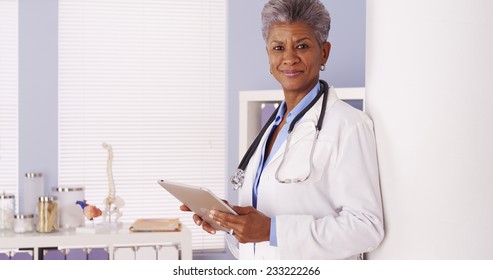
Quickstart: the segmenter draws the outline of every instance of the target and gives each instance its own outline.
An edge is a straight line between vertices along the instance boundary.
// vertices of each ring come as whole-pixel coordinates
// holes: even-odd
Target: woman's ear
[[[327,64],[326,63],[330,54],[331,45],[330,42],[324,42],[321,47],[322,47],[322,60],[323,64]]]

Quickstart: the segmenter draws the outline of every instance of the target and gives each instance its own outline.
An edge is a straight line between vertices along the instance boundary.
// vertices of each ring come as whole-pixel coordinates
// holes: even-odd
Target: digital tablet
[[[230,230],[222,227],[215,221],[209,217],[210,210],[217,210],[231,214],[238,215],[232,208],[206,188],[197,187],[164,180],[159,180],[158,183],[165,189],[204,220],[217,230],[228,231]]]

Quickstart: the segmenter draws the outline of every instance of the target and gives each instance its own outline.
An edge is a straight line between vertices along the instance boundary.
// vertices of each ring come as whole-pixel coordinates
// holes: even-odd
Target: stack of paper
[[[181,224],[178,218],[173,219],[165,218],[152,218],[148,219],[138,219],[130,226],[130,231],[135,232],[158,232],[177,231],[181,231]]]

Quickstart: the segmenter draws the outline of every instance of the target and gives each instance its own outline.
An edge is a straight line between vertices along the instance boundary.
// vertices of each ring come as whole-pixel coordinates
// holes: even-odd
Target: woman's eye
[[[276,46],[272,49],[278,51],[285,49],[281,46]]]
[[[296,47],[299,49],[304,49],[308,48],[308,45],[306,44],[301,44]]]

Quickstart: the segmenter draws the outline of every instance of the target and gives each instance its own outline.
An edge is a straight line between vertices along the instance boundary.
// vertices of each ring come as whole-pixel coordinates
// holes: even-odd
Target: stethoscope
[[[326,109],[329,85],[324,81],[320,79],[320,89],[313,101],[293,119],[289,127],[288,132],[285,149],[282,160],[275,174],[275,178],[278,183],[297,183],[305,181],[308,179],[311,173],[311,165],[313,162],[313,155],[320,130],[321,131]],[[322,95],[324,96],[319,119],[315,128],[315,135],[310,153],[310,168],[307,176],[302,178],[288,179],[281,179],[279,176],[279,172],[285,161],[289,148],[291,137],[294,127],[298,120],[302,118],[305,113],[313,107]],[[259,145],[263,136],[274,120],[280,107],[278,107],[273,113],[244,155],[236,171],[230,180],[234,190],[237,190],[243,186],[245,171],[249,162]]]

